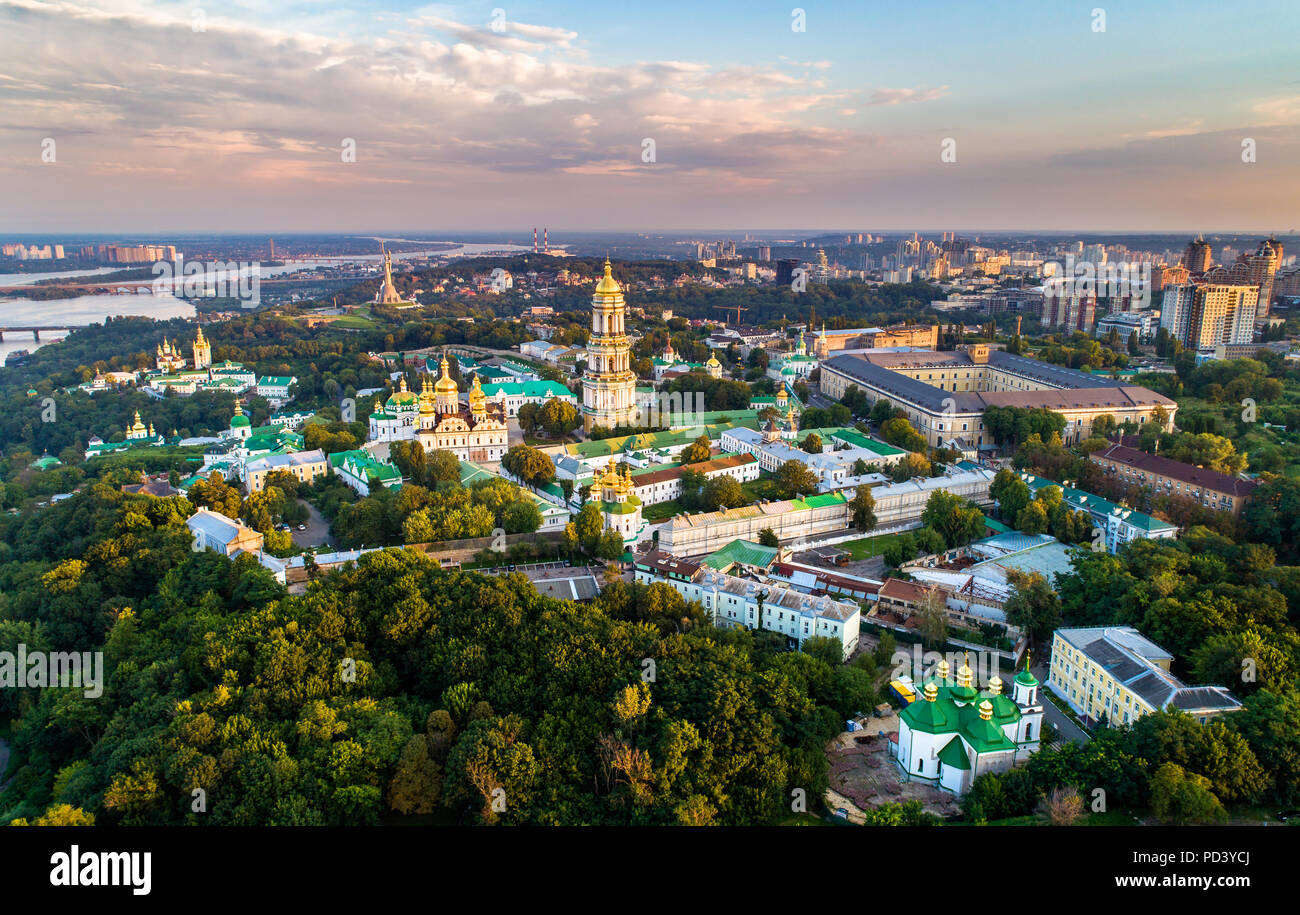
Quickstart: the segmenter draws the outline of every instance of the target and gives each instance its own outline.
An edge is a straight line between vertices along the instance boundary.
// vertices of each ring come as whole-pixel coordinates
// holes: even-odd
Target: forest
[[[438,823],[761,824],[787,817],[794,788],[818,798],[827,783],[822,745],[871,694],[858,670],[834,666],[814,653],[779,652],[765,634],[713,630],[667,586],[611,589],[608,602],[585,606],[541,597],[523,579],[447,571],[410,549],[377,552],[291,596],[251,559],[190,552],[184,498],[149,499],[94,486],[36,516],[5,517],[0,528],[0,649],[103,651],[107,684],[97,700],[71,689],[3,691],[16,765],[0,799],[0,821],[118,824],[371,824],[411,818]]]

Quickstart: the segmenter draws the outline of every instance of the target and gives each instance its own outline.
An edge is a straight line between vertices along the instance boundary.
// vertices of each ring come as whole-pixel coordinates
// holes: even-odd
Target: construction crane
[[[715,309],[727,312],[734,310],[736,313],[735,327],[740,327],[740,312],[750,310],[746,307],[734,306],[714,306]]]

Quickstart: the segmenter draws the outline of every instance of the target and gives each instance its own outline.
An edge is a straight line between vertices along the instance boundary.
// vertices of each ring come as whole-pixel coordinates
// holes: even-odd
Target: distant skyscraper
[[[1197,239],[1190,242],[1185,251],[1183,258],[1183,264],[1192,275],[1202,274],[1208,270],[1213,260],[1210,245],[1204,241],[1202,236],[1198,235]]]
[[[1268,315],[1272,301],[1274,277],[1281,258],[1280,246],[1274,238],[1261,242],[1255,253],[1243,255],[1242,260],[1246,266],[1246,283],[1258,286],[1259,290],[1257,309],[1257,315],[1262,318]]]
[[[788,258],[777,261],[776,270],[778,284],[787,285],[793,282],[793,271],[799,266],[800,260],[793,258]]]
[[[762,262],[771,262],[771,246],[760,246],[758,259]]]

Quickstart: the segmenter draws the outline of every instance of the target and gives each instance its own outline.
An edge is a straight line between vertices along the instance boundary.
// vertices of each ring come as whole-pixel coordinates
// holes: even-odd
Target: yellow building
[[[884,399],[900,409],[931,446],[944,446],[949,442],[966,449],[994,443],[984,424],[984,411],[991,407],[1045,408],[1062,415],[1067,422],[1061,438],[1068,446],[1090,437],[1093,420],[1105,414],[1120,422],[1147,423],[1162,409],[1168,429],[1178,408],[1175,401],[1154,391],[1103,376],[1086,373],[976,344],[953,351],[870,352],[835,356],[821,365],[820,388],[823,394],[838,401],[852,385],[858,387],[872,402]]]
[[[596,425],[610,430],[622,426],[637,426],[639,421],[635,390],[637,376],[631,369],[631,347],[625,331],[625,304],[621,286],[613,279],[611,263],[607,259],[604,265],[604,276],[596,286],[592,301],[592,333],[587,345],[587,364],[582,381],[584,430],[589,433]]]
[[[1113,725],[1125,725],[1148,713],[1173,707],[1192,716],[1202,723],[1216,715],[1241,709],[1241,703],[1222,686],[1187,686],[1170,672],[1171,655],[1131,627],[1094,627],[1056,630],[1054,634],[1047,687],[1062,699],[1089,725],[1105,721]]]
[[[468,399],[468,408],[460,403],[457,383],[450,377],[448,361],[444,353],[440,363],[441,377],[431,386],[426,376],[419,396],[414,436],[427,453],[434,450],[450,451],[460,460],[478,463],[500,461],[508,448],[508,429],[500,406],[488,402],[476,375]]]
[[[248,462],[244,467],[244,483],[248,493],[261,492],[265,485],[265,479],[268,474],[282,471],[303,483],[308,483],[331,472],[331,467],[327,458],[320,448],[308,451],[285,454],[270,454]]]

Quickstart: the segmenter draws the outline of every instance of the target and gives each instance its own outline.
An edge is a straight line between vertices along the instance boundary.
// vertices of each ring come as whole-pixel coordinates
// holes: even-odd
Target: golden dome
[[[457,394],[458,390],[457,383],[449,376],[449,363],[444,353],[440,365],[441,375],[435,385],[434,389],[436,394]]]
[[[995,676],[988,682],[988,688],[991,693],[995,695],[1000,695],[1003,687],[1003,682],[1000,678]]]
[[[604,266],[604,275],[595,288],[596,294],[617,294],[622,292],[621,287],[617,281],[612,277],[612,267],[610,262],[607,257]]]
[[[434,399],[427,376],[422,382],[422,389],[418,399],[419,403],[418,412],[422,415],[429,415],[435,412]]]
[[[709,367],[721,367],[721,363],[716,359],[716,354],[712,354],[706,364]]]
[[[937,701],[938,689],[934,682],[930,682],[924,687],[923,694],[925,700],[929,702],[933,702]]]
[[[986,699],[979,704],[978,708],[981,719],[986,720],[986,721],[991,719],[993,711],[993,707],[990,701]]]
[[[972,685],[973,677],[973,671],[969,665],[969,654],[968,652],[965,661],[957,673],[957,681],[959,686],[968,687]]]
[[[468,396],[471,407],[475,412],[482,412],[486,406],[486,396],[481,387],[479,379],[475,374],[471,389]]]
[[[950,668],[946,659],[944,660],[940,660],[937,666],[936,673],[938,679],[946,681],[949,677]]]

